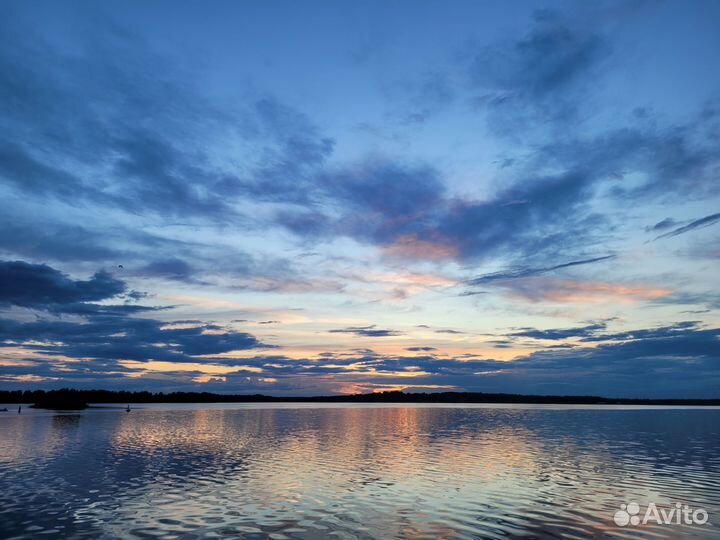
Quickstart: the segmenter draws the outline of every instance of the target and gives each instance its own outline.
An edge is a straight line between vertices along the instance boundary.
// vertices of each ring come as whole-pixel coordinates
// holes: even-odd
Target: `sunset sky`
[[[306,395],[405,389],[650,397],[720,397],[720,2],[652,2],[317,1],[271,2],[3,2],[0,12],[0,389],[92,388]]]

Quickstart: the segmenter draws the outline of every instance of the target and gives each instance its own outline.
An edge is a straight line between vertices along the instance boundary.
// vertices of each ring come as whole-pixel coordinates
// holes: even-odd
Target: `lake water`
[[[120,409],[91,409],[72,415],[25,409],[22,414],[0,412],[0,538],[54,538],[118,539],[123,538],[373,539],[576,538],[720,538],[720,409],[544,406],[442,405],[411,406],[234,404],[230,405],[147,405],[127,413]],[[650,502],[668,512],[677,502],[707,512],[706,524],[646,524],[618,526],[613,519],[621,504],[638,502],[641,518]]]

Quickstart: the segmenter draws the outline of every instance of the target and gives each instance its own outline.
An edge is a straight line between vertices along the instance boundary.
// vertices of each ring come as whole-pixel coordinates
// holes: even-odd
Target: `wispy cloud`
[[[607,324],[603,323],[596,323],[579,327],[561,329],[547,329],[543,330],[534,328],[522,328],[507,335],[514,337],[525,337],[542,340],[565,340],[571,338],[584,338],[590,336],[594,336],[599,332],[603,331],[607,328]]]
[[[658,236],[653,240],[657,240],[665,238],[674,237],[698,229],[710,226],[716,223],[720,222],[720,213],[716,213],[696,220],[684,226],[673,229],[673,230]]]
[[[587,281],[549,278],[541,276],[518,280],[502,282],[501,286],[506,289],[511,296],[531,302],[539,302],[544,301],[560,303],[601,303],[632,304],[644,301],[656,300],[670,296],[673,291],[667,287],[638,283],[618,283],[598,281]]]
[[[566,268],[577,266],[590,264],[615,258],[615,255],[608,255],[594,258],[572,261],[551,266],[545,267],[509,269],[497,272],[482,275],[467,281],[466,284],[472,286],[482,285],[498,281],[504,281],[527,278],[533,276],[540,275]]]
[[[376,325],[368,325],[370,326],[352,327],[345,327],[347,328],[329,330],[330,333],[340,333],[353,334],[358,336],[371,337],[386,337],[403,335],[402,333],[395,330],[385,329],[380,329],[376,328]]]
[[[646,232],[655,232],[668,229],[669,228],[678,226],[679,224],[675,219],[671,218],[666,218],[650,226],[645,228]]]

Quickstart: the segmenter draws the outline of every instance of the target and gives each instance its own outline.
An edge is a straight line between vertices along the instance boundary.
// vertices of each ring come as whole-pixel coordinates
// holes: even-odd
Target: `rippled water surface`
[[[77,414],[55,414],[47,412],[0,413],[0,538],[140,538],[367,539],[420,538],[437,539],[508,538],[720,538],[720,411],[704,409],[565,408],[474,406],[466,407],[268,406],[256,405],[198,406],[149,406],[131,411],[91,409]],[[634,502],[670,508],[679,502],[708,511],[710,521],[704,525],[647,525],[619,527],[612,520],[621,503]]]

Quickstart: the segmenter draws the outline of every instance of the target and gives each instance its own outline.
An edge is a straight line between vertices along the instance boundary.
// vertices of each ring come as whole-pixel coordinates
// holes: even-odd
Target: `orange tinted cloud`
[[[118,363],[127,369],[138,370],[132,374],[138,376],[148,372],[179,372],[183,371],[192,372],[199,372],[203,374],[216,377],[238,372],[262,373],[263,369],[252,366],[227,366],[211,364],[183,362],[155,361],[155,360],[144,362],[132,360],[122,360]]]
[[[24,374],[20,375],[14,375],[0,376],[0,381],[34,383],[38,382],[57,381],[62,379],[55,377],[41,376],[32,374]]]
[[[643,284],[622,284],[594,281],[563,280],[543,278],[536,278],[514,282],[511,286],[511,294],[533,302],[542,300],[566,303],[601,303],[605,302],[626,303],[635,303],[639,301],[652,300],[672,295],[672,290],[659,286]]]
[[[388,384],[374,383],[368,382],[348,383],[342,382],[336,390],[338,393],[345,394],[375,393],[387,391],[404,391],[408,389],[441,390],[457,390],[457,386],[450,385],[416,384],[406,385]]]
[[[394,243],[383,248],[383,252],[386,256],[398,258],[425,260],[432,260],[436,261],[456,258],[459,254],[458,248],[450,243],[445,243],[441,241],[430,241],[418,239],[416,235],[405,235],[396,239]]]

